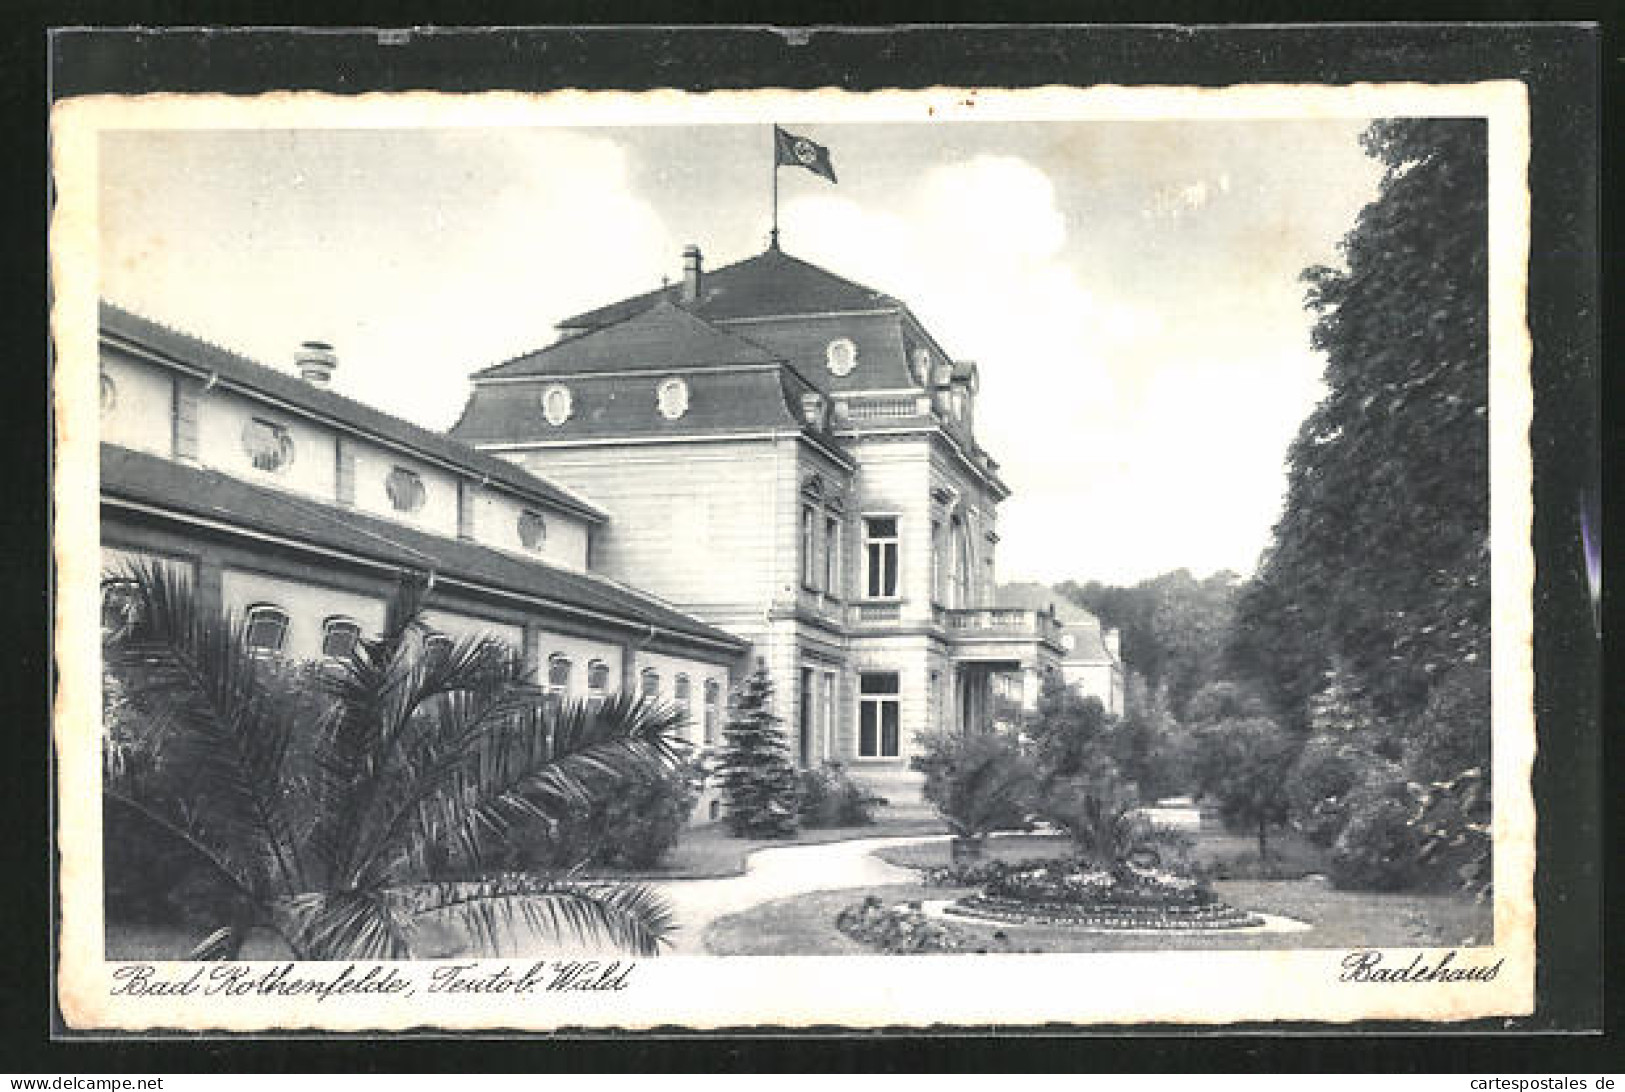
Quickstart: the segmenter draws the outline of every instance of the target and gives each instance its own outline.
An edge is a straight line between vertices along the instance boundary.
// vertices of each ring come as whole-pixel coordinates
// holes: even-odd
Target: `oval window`
[[[522,545],[528,550],[540,550],[546,541],[546,524],[542,514],[526,508],[518,517],[517,528],[518,536]]]
[[[416,472],[400,467],[395,467],[390,471],[385,484],[387,496],[395,510],[414,514],[422,508],[426,500],[426,490],[421,478]]]
[[[104,415],[114,410],[117,404],[117,387],[115,382],[107,373],[101,372],[99,379],[99,388],[100,410]]]
[[[295,448],[291,436],[284,426],[267,420],[252,418],[245,425],[242,437],[242,445],[252,464],[256,469],[274,473],[282,471],[294,460]]]
[[[657,389],[657,401],[660,412],[666,419],[676,419],[684,415],[689,406],[689,391],[686,382],[679,378],[671,378],[660,383]]]
[[[853,370],[857,363],[857,348],[851,339],[842,337],[830,342],[826,349],[827,364],[830,371],[837,376],[845,376]]]
[[[566,386],[554,384],[545,389],[542,395],[542,407],[545,420],[553,426],[560,426],[571,417],[573,409],[573,399],[570,391]]]

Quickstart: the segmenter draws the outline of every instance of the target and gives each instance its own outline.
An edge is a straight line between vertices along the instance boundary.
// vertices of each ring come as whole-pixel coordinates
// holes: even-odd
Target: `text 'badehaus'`
[[[102,545],[108,567],[136,557],[184,565],[205,597],[249,618],[248,641],[268,653],[308,659],[344,654],[357,634],[381,626],[387,596],[402,571],[433,575],[432,626],[444,635],[489,631],[521,649],[538,682],[565,698],[634,690],[685,708],[694,744],[719,742],[729,685],[761,659],[774,679],[796,757],[803,766],[838,760],[897,804],[919,800],[908,762],[916,733],[945,725],[980,731],[1035,703],[1042,678],[1055,673],[1121,713],[1122,679],[1115,634],[1034,584],[996,590],[996,507],[1009,493],[995,461],[974,439],[977,366],[952,359],[901,302],[786,254],[775,241],[761,254],[712,271],[690,246],[678,282],[565,320],[557,343],[474,373],[472,395],[448,439],[328,390],[339,357],[318,342],[299,350],[297,379],[105,304],[101,310]]]

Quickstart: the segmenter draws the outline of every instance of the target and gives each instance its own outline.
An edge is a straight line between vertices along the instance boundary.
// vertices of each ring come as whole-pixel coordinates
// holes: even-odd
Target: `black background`
[[[1602,932],[1602,866],[1619,856],[1602,836],[1618,829],[1617,793],[1604,805],[1599,657],[1579,543],[1579,507],[1599,497],[1599,455],[1619,466],[1618,428],[1599,433],[1599,263],[1612,269],[1618,249],[1598,249],[1598,149],[1615,168],[1597,95],[1619,83],[1612,5],[1400,4],[1319,5],[1319,13],[1346,19],[1603,19],[1603,34],[1577,24],[1225,26],[930,26],[815,29],[834,20],[987,19],[989,12],[951,5],[778,12],[774,20],[801,32],[695,27],[414,32],[402,45],[342,29],[47,34],[50,27],[329,23],[336,27],[644,21],[675,16],[646,7],[304,3],[195,4],[138,2],[12,5],[3,49],[9,141],[0,165],[9,187],[8,314],[13,320],[6,463],[16,477],[4,527],[15,540],[0,558],[13,645],[0,702],[9,748],[3,804],[11,890],[0,905],[8,945],[0,973],[1,1072],[250,1070],[523,1070],[1243,1070],[1621,1071],[1621,1055],[1614,1037],[1550,1035],[1604,1024]],[[49,97],[98,92],[187,91],[640,88],[1023,86],[1043,84],[1450,81],[1520,78],[1531,87],[1533,233],[1530,320],[1535,346],[1536,600],[1539,1013],[1531,1020],[1487,1022],[1460,1027],[1275,1025],[1120,1040],[1121,1029],[961,1029],[959,1038],[930,1041],[916,1033],[785,1039],[762,1030],[719,1037],[521,1037],[497,1043],[392,1035],[383,1043],[338,1039],[54,1040],[49,905],[49,753],[48,502],[47,361],[45,220],[49,205],[45,136]],[[1133,10],[1136,19],[1266,22],[1302,18],[1301,5],[1163,3]],[[1004,18],[1123,21],[1127,5],[1000,5]],[[740,24],[764,18],[762,11],[692,4],[683,18]]]

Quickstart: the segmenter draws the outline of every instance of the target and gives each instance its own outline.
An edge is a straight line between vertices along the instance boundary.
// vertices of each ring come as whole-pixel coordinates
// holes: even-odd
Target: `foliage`
[[[1348,820],[1350,795],[1370,778],[1389,779],[1399,774],[1398,767],[1373,753],[1364,739],[1356,735],[1317,734],[1308,739],[1287,775],[1286,786],[1289,817],[1294,826],[1312,843],[1323,848],[1331,846]]]
[[[741,685],[732,700],[722,746],[717,756],[715,772],[722,796],[725,823],[735,836],[762,838],[793,837],[799,823],[799,780],[780,718],[772,712],[773,685],[764,665],[759,662],[756,670]]]
[[[1134,794],[1110,773],[1057,779],[1048,786],[1041,808],[1043,816],[1066,830],[1072,840],[1075,856],[1093,867],[1110,870],[1123,868],[1131,860],[1143,855],[1149,860],[1158,857],[1153,846],[1154,833],[1149,822],[1138,810]]]
[[[1394,891],[1409,887],[1417,880],[1422,836],[1413,824],[1417,802],[1410,784],[1401,777],[1374,778],[1361,785],[1350,795],[1349,817],[1332,848],[1329,873],[1334,883],[1342,888]]]
[[[871,792],[853,780],[843,765],[837,762],[827,762],[820,767],[802,771],[800,775],[800,822],[806,828],[827,828],[871,825],[874,821],[874,808],[885,805],[885,799]]]
[[[1125,688],[1125,714],[1111,730],[1110,756],[1125,779],[1135,785],[1142,800],[1151,801],[1190,790],[1195,782],[1195,740],[1173,717],[1169,704],[1166,684],[1152,691],[1135,672],[1129,672]]]
[[[586,864],[632,869],[654,868],[678,843],[698,801],[705,776],[704,767],[683,742],[674,747],[678,758],[668,767],[661,767],[620,778],[618,785],[601,778],[591,778],[595,791],[593,806],[566,814],[551,831],[532,826],[520,831],[510,840],[515,868],[572,868]]]
[[[234,958],[251,927],[269,925],[300,959],[411,958],[422,925],[444,925],[486,951],[522,934],[612,944],[640,954],[655,954],[673,926],[666,904],[646,888],[584,886],[549,876],[486,874],[471,882],[429,882],[430,871],[452,860],[477,869],[520,823],[552,824],[595,799],[591,782],[671,764],[678,720],[632,699],[614,698],[594,715],[580,707],[554,715],[526,680],[516,656],[495,640],[470,637],[439,653],[423,648],[423,584],[403,581],[379,637],[360,639],[348,659],[309,674],[294,692],[278,681],[282,670],[248,651],[242,619],[203,608],[187,578],[168,566],[137,565],[127,572],[135,604],[130,625],[108,637],[103,661],[141,726],[115,725],[103,797],[111,818],[192,861],[233,894],[225,920],[193,953],[193,958]],[[130,738],[140,738],[155,777],[125,777]]]
[[[1027,724],[1025,734],[1031,743],[1038,770],[1046,781],[1097,772],[1103,763],[1109,763],[1111,720],[1098,697],[1085,696],[1056,677],[1047,677],[1041,687],[1036,711]]]
[[[1375,122],[1364,135],[1365,147],[1388,168],[1378,198],[1365,208],[1343,244],[1344,269],[1308,269],[1308,304],[1318,315],[1313,345],[1326,355],[1326,395],[1305,422],[1290,449],[1288,496],[1260,571],[1239,598],[1233,662],[1266,685],[1274,704],[1290,725],[1301,726],[1327,669],[1340,662],[1355,693],[1388,723],[1407,724],[1427,705],[1432,687],[1451,666],[1488,673],[1489,634],[1486,130],[1482,120],[1396,119]]]
[[[1060,584],[1057,590],[1098,617],[1104,626],[1120,630],[1122,659],[1143,677],[1151,691],[1165,690],[1171,713],[1182,718],[1188,698],[1204,685],[1221,676],[1239,578],[1235,573],[1222,571],[1200,581],[1183,569],[1156,576],[1131,587],[1108,586],[1095,581],[1081,586],[1071,582]]]
[[[978,839],[996,830],[1019,827],[1030,813],[1035,795],[1037,775],[1033,765],[1013,739],[1001,733],[932,732],[919,736],[920,752],[911,759],[912,768],[927,775],[922,795],[936,808],[958,838]]]
[[[989,948],[971,932],[950,923],[928,917],[917,902],[889,906],[871,894],[860,904],[843,908],[836,917],[836,928],[854,939],[879,949],[886,954],[915,954],[937,952],[986,952]],[[993,938],[1001,952],[1009,949],[1003,945],[1005,934],[996,931]]]
[[[1410,823],[1421,843],[1416,855],[1419,865],[1452,886],[1483,898],[1488,896],[1492,887],[1493,843],[1489,787],[1483,770],[1474,768],[1447,781],[1425,784],[1416,795],[1416,810]]]
[[[1414,729],[1404,743],[1404,763],[1414,779],[1424,781],[1443,781],[1470,770],[1488,771],[1491,759],[1491,706],[1489,673],[1469,665],[1447,672],[1430,692],[1426,705],[1413,722]]]
[[[1198,779],[1202,791],[1216,797],[1224,823],[1233,829],[1254,831],[1257,835],[1260,859],[1268,856],[1267,835],[1269,828],[1286,822],[1288,815],[1288,799],[1285,789],[1287,773],[1297,755],[1298,741],[1269,719],[1258,717],[1220,720],[1200,728]]]

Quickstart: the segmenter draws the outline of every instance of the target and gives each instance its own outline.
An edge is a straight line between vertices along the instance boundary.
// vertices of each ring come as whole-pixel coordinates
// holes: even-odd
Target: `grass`
[[[1059,953],[1192,950],[1259,950],[1321,948],[1460,946],[1491,941],[1492,908],[1460,896],[1393,894],[1336,891],[1317,881],[1216,882],[1214,891],[1228,903],[1245,909],[1294,918],[1315,927],[1308,933],[1113,935],[1042,926],[983,925],[956,918],[953,924],[976,934],[992,948],[999,947],[992,934],[1002,930],[1009,939],[1008,951]],[[900,885],[875,888],[820,892],[772,902],[714,921],[703,936],[707,951],[717,955],[843,955],[876,953],[840,932],[833,923],[838,912],[872,894],[889,903],[950,898],[969,893],[971,889]]]

